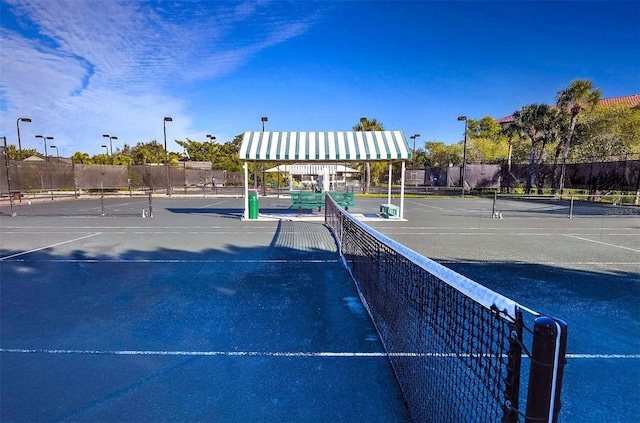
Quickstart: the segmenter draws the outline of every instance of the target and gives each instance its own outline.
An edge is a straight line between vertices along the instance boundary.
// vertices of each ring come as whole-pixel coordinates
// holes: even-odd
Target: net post
[[[560,396],[565,358],[567,334],[567,326],[565,322],[545,316],[535,318],[533,333],[533,341],[528,392],[525,423],[531,423],[544,421],[550,423],[556,423],[561,406]]]
[[[495,218],[496,216],[496,211],[497,195],[497,191],[495,191],[494,194],[493,201],[492,214],[492,218]]]
[[[104,188],[101,188],[101,197],[100,195],[101,203],[101,216],[105,216],[104,199]]]
[[[570,200],[570,211],[569,218],[572,218],[573,216],[574,199],[574,195],[572,193]]]
[[[153,217],[153,213],[152,198],[152,192],[151,189],[148,193],[148,199],[149,213],[149,217]]]

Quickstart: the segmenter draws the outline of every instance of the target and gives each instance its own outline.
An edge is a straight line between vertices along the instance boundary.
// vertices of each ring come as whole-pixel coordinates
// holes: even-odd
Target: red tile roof
[[[608,107],[615,104],[627,104],[631,108],[640,105],[640,94],[632,94],[632,95],[617,97],[601,99],[598,105],[601,106]],[[511,115],[496,119],[496,122],[500,124],[512,122],[514,119],[513,115]]]

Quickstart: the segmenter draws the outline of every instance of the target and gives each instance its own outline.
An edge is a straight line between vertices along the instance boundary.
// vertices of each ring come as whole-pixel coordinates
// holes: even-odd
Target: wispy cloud
[[[206,81],[233,72],[261,51],[303,34],[317,18],[314,11],[306,10],[293,13],[287,9],[296,3],[259,1],[243,3],[221,2],[189,2],[181,3],[116,1],[54,0],[38,1],[8,0],[2,5],[3,14],[10,13],[15,16],[18,27],[10,28],[3,25],[0,34],[2,38],[0,88],[3,97],[0,123],[2,128],[14,127],[17,116],[29,116],[34,120],[24,131],[46,132],[60,138],[59,145],[67,144],[70,148],[96,152],[95,139],[111,125],[120,128],[119,138],[132,143],[158,138],[163,115],[174,116],[173,130],[177,133],[188,135],[198,131],[189,115],[188,99],[175,95],[170,88],[180,82]]]

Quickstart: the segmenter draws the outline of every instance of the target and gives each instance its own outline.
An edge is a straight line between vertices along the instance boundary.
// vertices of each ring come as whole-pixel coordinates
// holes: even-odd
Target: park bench
[[[317,208],[320,212],[325,204],[325,194],[313,192],[300,191],[291,193],[292,207],[298,208],[298,213],[300,216],[302,212],[302,208]],[[342,207],[348,210],[348,207],[355,205],[354,200],[354,192],[329,192],[329,195]]]

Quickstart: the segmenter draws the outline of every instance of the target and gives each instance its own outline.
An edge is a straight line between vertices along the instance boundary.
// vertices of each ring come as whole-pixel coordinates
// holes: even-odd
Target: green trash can
[[[253,190],[252,189],[249,193],[249,200],[248,198],[249,206],[249,219],[258,219],[258,196],[257,191]]]

